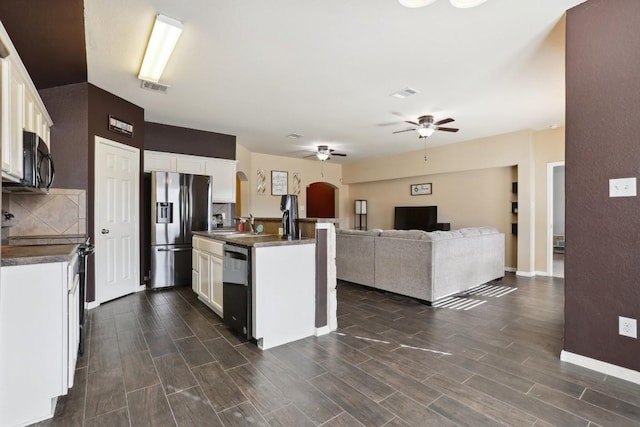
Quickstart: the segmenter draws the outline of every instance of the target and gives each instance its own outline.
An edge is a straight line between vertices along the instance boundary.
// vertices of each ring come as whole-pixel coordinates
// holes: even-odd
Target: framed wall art
[[[284,171],[271,171],[271,194],[275,196],[284,195],[288,194],[288,172]]]
[[[412,196],[421,195],[431,195],[432,193],[432,183],[423,183],[421,184],[412,184],[410,187],[410,191]]]

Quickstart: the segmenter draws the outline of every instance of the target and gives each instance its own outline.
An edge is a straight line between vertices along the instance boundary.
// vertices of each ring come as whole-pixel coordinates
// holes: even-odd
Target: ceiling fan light
[[[431,136],[435,131],[436,130],[430,127],[420,127],[419,129],[418,127],[418,132],[421,137],[426,137],[424,138]]]
[[[411,8],[417,8],[427,6],[435,2],[437,0],[398,0],[400,4],[406,7]]]
[[[325,152],[318,151],[316,154],[316,158],[317,156],[318,160],[323,161],[327,160],[329,158],[329,154]]]
[[[459,8],[470,8],[478,6],[486,2],[488,0],[450,0],[450,2],[454,7]]]

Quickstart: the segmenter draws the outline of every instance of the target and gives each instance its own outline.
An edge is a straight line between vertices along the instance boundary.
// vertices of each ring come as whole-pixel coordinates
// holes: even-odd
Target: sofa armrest
[[[336,233],[336,263],[337,279],[373,287],[374,285],[374,254],[375,236],[363,234]]]

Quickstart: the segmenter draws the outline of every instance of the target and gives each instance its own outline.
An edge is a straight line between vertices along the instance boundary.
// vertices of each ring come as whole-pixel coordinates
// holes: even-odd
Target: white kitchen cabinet
[[[2,61],[2,131],[2,169],[4,177],[14,181],[18,181],[23,178],[23,136],[25,101],[25,85],[19,73],[15,71],[13,63],[7,58]]]
[[[206,304],[217,314],[222,317],[223,313],[223,252],[224,244],[220,242],[194,236],[193,239],[193,250],[192,279],[197,281],[197,283],[192,283],[192,287],[202,301]]]
[[[176,164],[177,160],[176,155],[171,153],[153,152],[155,151],[144,150],[144,171],[147,172],[155,171],[170,172],[176,172],[177,168]]]
[[[236,203],[236,161],[232,160],[218,159],[207,159],[206,164],[206,175],[209,175],[213,177],[212,195],[212,201],[219,203]]]
[[[168,172],[175,172],[202,175],[208,175],[213,177],[212,194],[212,202],[219,203],[235,203],[236,199],[236,160],[231,160],[205,157],[152,151],[145,149],[144,156],[144,168],[145,172],[157,171]]]
[[[30,424],[53,416],[57,397],[65,394],[73,383],[78,339],[78,294],[73,291],[73,284],[77,282],[76,255],[71,262],[62,262],[1,267],[0,304],[0,353],[0,425],[5,426]]]
[[[173,172],[201,175],[207,175],[205,171],[205,157],[160,152],[145,150],[144,155],[144,170],[148,172],[154,171]]]
[[[2,177],[8,180],[17,181],[23,178],[23,133],[25,129],[39,135],[50,148],[50,129],[52,122],[41,99],[4,27],[0,24],[0,43],[4,45],[9,53],[7,57],[0,60],[0,121],[2,153]]]
[[[202,175],[207,175],[205,172],[205,162],[204,158],[196,156],[177,155],[176,160],[176,171],[180,173]]]

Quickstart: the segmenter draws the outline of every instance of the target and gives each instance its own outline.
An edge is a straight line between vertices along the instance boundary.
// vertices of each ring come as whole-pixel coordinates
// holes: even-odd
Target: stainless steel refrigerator
[[[204,231],[209,230],[211,213],[211,178],[207,176],[183,174],[166,172],[151,172],[151,222],[150,239],[151,243],[150,258],[150,288],[156,288],[186,285],[191,285],[192,251],[192,231]]]

